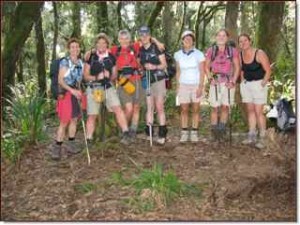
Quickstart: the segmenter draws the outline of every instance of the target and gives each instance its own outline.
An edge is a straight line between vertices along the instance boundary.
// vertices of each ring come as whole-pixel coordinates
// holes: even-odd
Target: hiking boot
[[[163,145],[165,144],[166,140],[166,136],[168,131],[166,125],[161,125],[160,127],[159,125],[158,135],[158,139],[156,141],[158,144]]]
[[[50,150],[50,154],[52,159],[55,160],[60,160],[61,156],[61,152],[62,146],[55,143],[56,144],[51,145]]]
[[[211,136],[210,141],[214,142],[218,140],[219,134],[217,129],[217,125],[212,125],[211,128]]]
[[[135,141],[136,137],[136,131],[137,130],[129,129],[129,136],[132,142]]]
[[[259,149],[264,149],[265,147],[265,145],[264,140],[258,140],[260,141],[256,142],[255,147]]]
[[[164,145],[166,141],[166,138],[162,137],[157,137],[159,138],[155,141],[159,144],[162,145]]]
[[[198,130],[192,130],[190,133],[190,138],[191,142],[198,142],[199,141],[198,134]]]
[[[182,143],[187,142],[189,138],[189,131],[187,130],[183,130],[181,131],[181,135],[180,142]]]
[[[241,143],[244,145],[250,145],[255,143],[256,141],[256,133],[250,132],[249,131],[247,139],[243,140]]]
[[[124,133],[123,131],[123,136],[120,142],[121,144],[128,145],[131,143],[131,139],[129,133],[129,131],[125,131]]]
[[[82,143],[79,143],[78,141],[72,140],[74,141],[69,141],[67,142],[65,148],[66,146],[66,149],[67,153],[72,154],[77,154],[81,152],[82,148]]]
[[[217,128],[217,135],[220,141],[226,141],[226,127],[225,123],[219,123],[218,127]]]

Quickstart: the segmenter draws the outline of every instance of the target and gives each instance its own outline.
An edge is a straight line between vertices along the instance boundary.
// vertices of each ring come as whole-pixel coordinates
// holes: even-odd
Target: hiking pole
[[[104,142],[105,140],[105,129],[106,113],[106,100],[107,96],[106,81],[104,81],[104,98],[101,104],[102,105],[101,108],[101,141]]]
[[[151,89],[150,84],[151,86],[150,77],[150,71],[148,70],[146,70],[147,87],[147,91],[148,105],[147,103],[148,109],[148,113],[150,110],[150,116],[149,121],[150,119],[151,120],[152,117],[151,113],[152,114],[151,97]],[[149,122],[149,125],[148,123],[149,128],[150,144],[151,148],[152,146],[152,125],[150,121]]]
[[[77,98],[77,99],[79,106],[81,116],[81,120],[83,129],[84,136],[86,148],[87,157],[88,161],[88,165],[90,165],[90,156],[88,147],[87,138],[86,132],[85,125],[83,117],[83,112],[81,103],[83,102],[81,100]]]
[[[218,86],[217,88],[218,84],[218,79],[216,74],[212,74],[214,75],[212,76],[214,81],[215,81],[215,86],[214,84],[215,88],[215,99],[217,103],[218,101]],[[215,135],[217,136],[218,144],[220,143],[220,136],[219,132]],[[219,112],[219,107],[217,107],[217,123],[218,125],[218,120],[219,114],[218,116]]]
[[[231,119],[231,106],[230,91],[230,87],[228,87],[228,95],[229,111],[228,115],[229,129],[229,141],[231,147],[232,141],[232,134]],[[230,79],[228,74],[227,76],[227,79],[230,84]]]

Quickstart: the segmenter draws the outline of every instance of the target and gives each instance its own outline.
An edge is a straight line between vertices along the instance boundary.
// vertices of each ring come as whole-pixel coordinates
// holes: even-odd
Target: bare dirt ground
[[[200,143],[179,145],[179,130],[176,126],[170,128],[168,143],[164,146],[154,146],[150,149],[149,142],[142,139],[143,133],[135,145],[124,148],[115,143],[107,144],[106,148],[96,147],[91,150],[91,165],[88,167],[85,153],[64,158],[58,162],[50,160],[46,144],[27,149],[18,167],[11,167],[4,159],[1,163],[1,214],[2,220],[11,221],[82,221],[96,220],[101,221],[149,220],[196,221],[226,220],[241,221],[296,221],[296,134],[283,135],[275,133],[272,129],[268,130],[267,149],[261,150],[239,144],[243,137],[235,136],[232,146],[221,144],[211,143],[202,137]],[[202,188],[202,195],[198,197],[186,197],[178,198],[167,207],[157,208],[151,211],[137,212],[124,203],[124,199],[129,198],[134,194],[132,189],[119,186],[109,182],[113,173],[120,171],[128,178],[137,173],[137,166],[144,168],[151,168],[154,162],[162,164],[165,170],[172,169],[182,181],[195,184]],[[77,184],[92,183],[96,188],[86,194],[80,192],[75,188]]]

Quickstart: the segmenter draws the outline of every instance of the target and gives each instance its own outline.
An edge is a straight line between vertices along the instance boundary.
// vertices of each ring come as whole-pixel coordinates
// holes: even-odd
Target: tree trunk
[[[179,30],[177,41],[176,40],[174,47],[176,48],[172,51],[175,52],[175,51],[180,44],[181,35],[183,31],[185,23],[186,15],[187,2],[184,1],[183,4],[183,12],[181,24],[180,31]]]
[[[21,53],[18,61],[17,77],[17,82],[22,83],[24,83],[23,70],[23,58]]]
[[[107,33],[108,29],[108,13],[107,2],[105,1],[103,2],[97,2],[97,16],[96,14],[98,28],[97,32],[99,33],[102,32]]]
[[[250,3],[245,1],[241,1],[240,3],[241,19],[241,33],[246,33],[250,35],[251,35],[250,30],[250,29],[249,22],[250,24],[249,17],[250,17],[248,7],[249,9]]]
[[[172,18],[171,10],[172,4],[171,2],[165,2],[165,6],[163,11],[162,22],[164,28],[168,28],[169,29],[164,29],[163,37],[164,43],[167,49],[171,49],[170,48],[172,44],[171,42],[172,38],[172,24],[174,21]]]
[[[161,11],[164,5],[164,2],[157,2],[149,17],[147,24],[150,29],[151,31],[152,29],[152,28],[156,19]]]
[[[13,28],[7,34],[4,42],[2,58],[3,72],[2,95],[4,97],[9,97],[11,93],[8,85],[14,86],[15,82],[16,63],[19,59],[20,53],[29,35],[33,25],[39,18],[40,14],[40,10],[44,3],[45,2],[19,2],[13,17],[14,17],[12,21],[11,28]]]
[[[122,28],[122,16],[121,15],[122,3],[123,2],[119,1],[117,7],[117,15],[118,27],[120,31]]]
[[[225,23],[225,27],[229,33],[230,35],[230,39],[237,43],[237,26],[238,14],[239,2],[235,2],[233,1],[231,2],[227,2],[226,6]]]
[[[52,2],[53,6],[53,10],[54,22],[54,33],[53,40],[52,57],[52,61],[56,59],[56,50],[58,35],[58,15],[57,4],[56,2]]]
[[[42,18],[40,14],[40,19],[35,23],[36,47],[37,66],[38,82],[39,92],[40,96],[46,97],[46,78],[45,59],[45,48],[43,32],[42,23]]]
[[[79,39],[81,38],[81,24],[80,20],[81,16],[80,13],[81,7],[79,2],[73,2],[72,5],[73,14],[72,15],[73,28],[73,32],[71,36]]]
[[[198,8],[196,22],[195,20],[195,25],[194,27],[196,39],[195,40],[195,45],[198,50],[199,46],[199,33],[200,19],[203,6],[203,3],[202,0]]]
[[[258,23],[256,35],[257,36],[256,41],[257,39],[257,47],[263,49],[269,57],[271,62],[276,61],[276,58],[280,44],[281,39],[280,34],[281,29],[283,21],[284,10],[284,6],[285,2],[259,2],[259,8]]]
[[[137,1],[135,3],[135,27],[136,31],[143,23],[144,25],[144,17],[142,7],[143,6],[142,3],[143,2]]]

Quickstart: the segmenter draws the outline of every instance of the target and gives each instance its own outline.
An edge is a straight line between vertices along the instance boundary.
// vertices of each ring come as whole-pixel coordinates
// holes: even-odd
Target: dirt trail
[[[198,144],[179,145],[179,129],[171,129],[169,142],[163,147],[155,146],[151,149],[148,142],[142,139],[142,133],[136,144],[125,149],[114,143],[102,151],[96,148],[91,151],[91,165],[88,167],[85,153],[69,157],[58,162],[50,161],[46,144],[27,151],[23,157],[19,168],[10,167],[7,163],[2,160],[1,167],[1,214],[2,220],[31,220],[106,220],[110,221],[121,220],[244,220],[273,220],[296,221],[296,136],[292,134],[288,136],[275,134],[271,129],[268,133],[268,148],[260,151],[250,147],[240,146],[241,137],[236,137],[232,146],[216,145],[202,139]],[[172,169],[179,178],[185,182],[197,184],[203,188],[202,196],[198,198],[181,198],[172,203],[169,207],[155,210],[150,212],[138,213],[124,204],[124,199],[133,195],[132,190],[120,187],[109,182],[113,173],[121,170],[125,178],[137,173],[136,165],[146,168],[151,168],[154,162],[163,164],[164,169]],[[76,185],[88,182],[97,185],[96,189],[86,195],[76,190]]]

